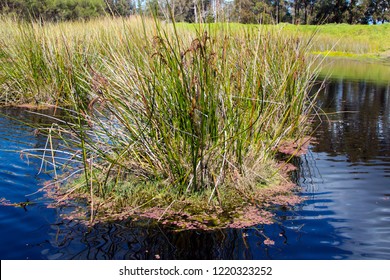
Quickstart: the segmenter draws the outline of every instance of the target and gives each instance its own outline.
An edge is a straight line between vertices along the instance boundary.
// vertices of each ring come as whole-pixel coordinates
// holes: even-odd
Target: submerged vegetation
[[[309,94],[316,73],[313,69],[314,58],[307,56],[313,37],[300,38],[295,35],[286,35],[282,28],[262,26],[238,31],[231,30],[229,24],[209,25],[199,24],[187,29],[143,18],[121,19],[106,19],[84,23],[79,22],[42,25],[38,24],[16,23],[6,19],[1,21],[0,64],[0,102],[8,104],[41,103],[59,106],[67,115],[48,128],[41,128],[40,132],[49,135],[42,155],[44,162],[64,171],[62,176],[55,174],[56,180],[47,184],[46,190],[61,200],[74,197],[86,197],[90,205],[91,221],[96,217],[122,218],[139,213],[161,220],[178,217],[192,221],[198,226],[202,224],[213,226],[256,224],[271,216],[262,210],[274,203],[288,204],[293,186],[274,159],[279,145],[286,140],[296,140],[307,135],[315,96]],[[54,193],[48,190],[55,186]]]

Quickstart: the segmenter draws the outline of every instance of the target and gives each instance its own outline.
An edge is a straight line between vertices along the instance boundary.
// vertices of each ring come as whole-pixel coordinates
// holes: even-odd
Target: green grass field
[[[315,33],[316,35],[312,47],[312,52],[330,56],[338,56],[354,58],[363,58],[390,57],[390,24],[376,25],[359,25],[337,24],[329,24],[316,26],[314,25],[295,25],[282,23],[276,26],[272,25],[267,26],[268,29],[278,28],[282,27],[285,32],[290,35],[306,37],[310,37]],[[228,24],[215,24],[215,26],[219,26],[223,25],[232,32],[243,32],[243,30],[254,29],[259,28],[259,25],[246,25],[234,23]],[[190,30],[194,28],[194,24],[180,23],[179,26]]]
[[[300,26],[286,25],[285,30],[296,32],[307,36],[316,30],[317,34],[313,48],[313,51],[317,52],[321,52],[325,54],[329,52],[328,55],[352,57],[355,56],[372,56],[370,57],[390,56],[390,24],[376,25],[358,25],[336,24],[327,24],[329,25],[313,26]]]

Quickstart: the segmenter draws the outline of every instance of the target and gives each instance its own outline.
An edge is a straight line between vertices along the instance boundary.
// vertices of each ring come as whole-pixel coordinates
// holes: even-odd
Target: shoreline
[[[119,208],[113,204],[104,205],[96,201],[92,204],[98,205],[93,210],[89,208],[91,204],[91,197],[87,194],[67,192],[61,186],[51,182],[51,188],[44,187],[40,190],[46,192],[45,196],[53,200],[48,208],[55,208],[59,206],[74,207],[75,210],[61,216],[67,220],[76,220],[88,226],[92,226],[98,223],[113,222],[146,222],[167,227],[174,231],[189,230],[202,230],[206,231],[230,228],[238,229],[250,227],[261,224],[273,224],[275,216],[273,212],[277,207],[288,208],[305,201],[299,194],[300,187],[291,180],[291,173],[298,169],[293,164],[283,161],[278,161],[274,167],[283,182],[258,189],[252,199],[241,206],[237,205],[231,212],[226,212],[222,209],[214,206],[206,207],[201,211],[195,212],[187,211],[186,207],[191,207],[191,197],[184,200],[174,200],[166,207],[147,206],[131,207],[127,206]],[[278,150],[281,155],[292,157],[298,157],[307,153],[311,138],[305,137],[296,141],[283,141]]]

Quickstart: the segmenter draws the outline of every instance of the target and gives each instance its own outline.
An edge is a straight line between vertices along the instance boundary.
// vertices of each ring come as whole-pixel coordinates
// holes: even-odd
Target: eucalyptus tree
[[[373,23],[376,24],[380,22],[383,23],[388,22],[390,19],[390,0],[371,0],[370,3],[369,7],[371,14],[370,13],[371,17]]]
[[[114,16],[129,16],[135,13],[135,10],[136,4],[134,0],[104,0],[106,4],[105,10]]]

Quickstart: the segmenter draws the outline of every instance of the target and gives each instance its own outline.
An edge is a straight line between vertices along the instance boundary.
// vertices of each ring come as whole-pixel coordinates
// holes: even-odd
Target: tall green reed
[[[194,35],[181,34],[171,25],[165,26],[156,21],[153,31],[154,36],[129,29],[120,43],[128,47],[123,51],[117,52],[108,44],[107,57],[100,57],[100,71],[93,70],[95,87],[90,94],[94,97],[88,107],[75,99],[78,114],[89,127],[84,125],[79,131],[78,136],[86,153],[86,157],[94,158],[96,175],[94,179],[98,181],[102,192],[109,182],[124,182],[131,179],[163,182],[179,195],[207,190],[215,190],[221,186],[234,188],[240,178],[244,187],[252,188],[267,182],[266,176],[262,174],[263,165],[273,157],[275,149],[282,139],[302,136],[307,132],[304,123],[310,117],[312,101],[308,93],[314,77],[310,69],[311,60],[305,55],[310,43],[291,37],[287,37],[278,32],[262,29],[233,36],[225,29],[211,31],[201,24]],[[241,179],[252,178],[252,182]]]
[[[168,206],[178,199],[206,194],[208,203],[224,205],[226,198],[240,204],[259,188],[270,185],[272,180],[268,165],[272,164],[276,148],[282,140],[297,138],[306,135],[314,98],[309,92],[315,76],[312,65],[314,58],[307,56],[312,38],[303,39],[287,35],[277,28],[260,27],[232,33],[228,24],[210,25],[197,24],[192,31],[149,19],[139,18],[134,20],[122,20],[105,19],[82,27],[76,23],[44,26],[24,25],[13,40],[20,43],[1,48],[14,62],[0,68],[0,75],[9,83],[21,83],[20,87],[9,86],[27,99],[34,96],[44,99],[42,93],[50,95],[45,99],[68,105],[69,119],[50,131],[63,139],[69,150],[73,149],[75,155],[82,157],[81,164],[84,174],[80,179],[80,190],[91,194],[91,198],[102,198],[107,201],[118,200],[123,204]],[[116,200],[115,195],[125,196]],[[155,199],[163,196],[169,199]],[[148,198],[139,199],[143,195]]]

